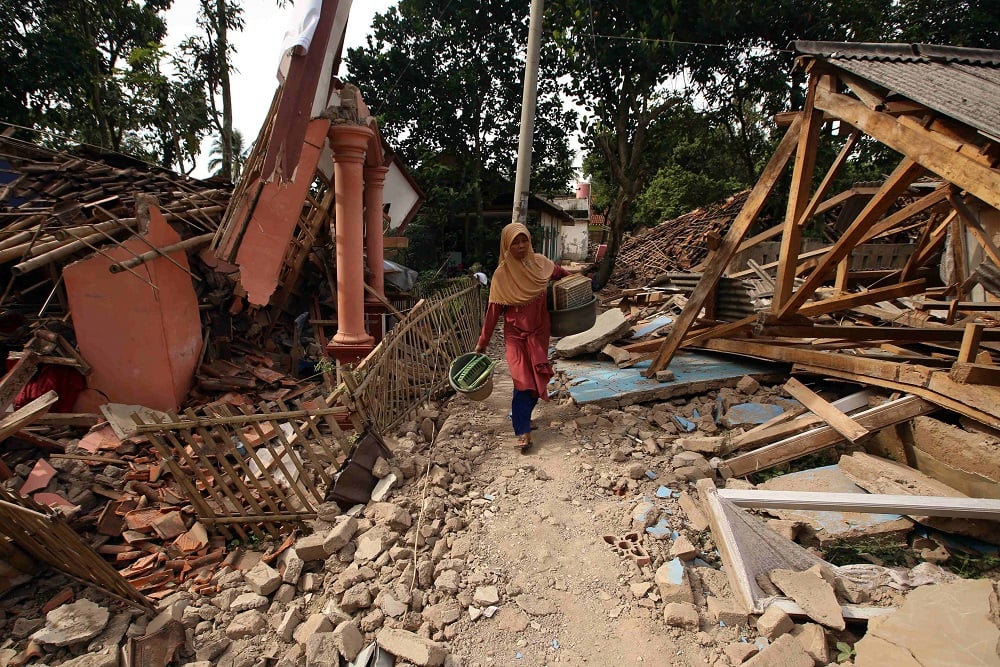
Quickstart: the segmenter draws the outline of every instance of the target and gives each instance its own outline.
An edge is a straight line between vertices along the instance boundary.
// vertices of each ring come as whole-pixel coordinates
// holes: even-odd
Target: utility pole
[[[532,144],[537,92],[537,76],[539,65],[539,53],[542,28],[544,0],[531,0],[525,75],[523,90],[521,120],[512,215],[512,222],[526,223],[530,182],[530,173],[532,157]]]

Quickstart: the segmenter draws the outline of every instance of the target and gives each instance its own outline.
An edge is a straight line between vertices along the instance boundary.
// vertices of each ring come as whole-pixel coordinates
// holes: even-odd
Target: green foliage
[[[402,0],[398,5],[375,17],[366,47],[349,49],[345,60],[351,81],[357,83],[379,122],[383,134],[404,160],[427,197],[421,211],[406,232],[411,241],[410,257],[423,269],[439,265],[448,251],[461,251],[466,262],[487,260],[489,228],[498,223],[484,220],[482,212],[498,194],[511,191],[516,161],[529,4],[512,0],[457,1],[443,4],[429,0]],[[532,192],[565,192],[573,172],[568,139],[574,123],[573,113],[563,109],[549,61],[541,59],[533,149]]]
[[[250,146],[244,146],[244,137],[238,129],[234,129],[231,136],[230,148],[232,156],[231,178],[234,182],[238,180],[242,172],[242,168],[250,152]],[[214,139],[210,151],[211,158],[208,164],[208,169],[216,176],[221,176],[223,171],[225,148],[222,135],[218,134]]]
[[[1000,554],[957,553],[952,554],[947,562],[949,569],[960,577],[967,578],[995,578],[1000,572]]]
[[[835,645],[838,652],[836,659],[838,663],[842,663],[848,661],[856,655],[856,649],[847,643],[839,640]]]
[[[870,556],[876,558],[886,567],[900,566],[912,566],[916,560],[909,549],[901,548],[899,542],[891,537],[880,537],[876,536],[868,538],[854,538],[835,540],[823,548],[823,558],[834,565],[844,565],[871,562],[864,556]]]

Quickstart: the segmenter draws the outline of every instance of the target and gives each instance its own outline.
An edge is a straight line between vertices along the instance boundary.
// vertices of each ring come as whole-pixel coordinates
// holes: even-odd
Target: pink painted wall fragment
[[[310,187],[315,177],[316,170],[330,124],[329,120],[315,119],[310,122],[298,164],[292,182],[281,182],[277,179],[264,184],[240,243],[236,259],[241,271],[240,280],[250,302],[257,305],[266,305],[277,286],[280,272]]]
[[[201,324],[197,300],[185,252],[180,250],[169,254],[185,271],[163,256],[132,269],[145,280],[129,272],[109,273],[111,261],[123,261],[149,250],[151,245],[161,247],[180,241],[180,237],[166,222],[157,207],[150,207],[150,224],[145,239],[131,238],[120,247],[105,250],[106,256],[94,255],[65,267],[62,271],[80,353],[94,367],[87,386],[74,408],[83,412],[98,412],[99,405],[109,402],[137,404],[163,411],[176,410],[191,388],[201,346]]]

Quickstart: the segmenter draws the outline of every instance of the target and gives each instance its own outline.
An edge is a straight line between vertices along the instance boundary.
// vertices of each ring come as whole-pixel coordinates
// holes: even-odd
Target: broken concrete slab
[[[46,625],[30,636],[34,641],[59,647],[67,646],[91,640],[99,635],[107,625],[111,614],[107,609],[87,599],[82,599],[59,607],[46,614]]]
[[[773,642],[778,637],[791,631],[796,626],[790,616],[783,610],[776,606],[771,606],[757,619],[756,624],[758,632]]]
[[[851,512],[769,509],[768,513],[785,520],[802,522],[811,530],[811,534],[822,545],[834,540],[878,538],[885,541],[896,540],[903,544],[907,533],[912,530],[913,522],[898,514],[884,514]],[[757,487],[763,490],[786,491],[804,491],[838,493],[866,493],[840,470],[839,465],[830,465],[774,477]]]
[[[828,627],[838,630],[846,628],[841,608],[836,598],[835,591],[828,581],[810,567],[810,570],[798,572],[793,570],[781,569],[772,570],[769,574],[770,581],[787,596],[796,602],[810,618]]]
[[[383,628],[377,634],[377,642],[383,649],[420,667],[438,667],[444,664],[447,652],[444,646],[439,643],[402,629],[392,628]]]
[[[663,617],[668,626],[677,627],[693,631],[697,630],[700,624],[698,610],[693,604],[682,602],[673,602],[665,605],[663,612]]]
[[[813,623],[794,624],[789,633],[798,640],[806,651],[812,656],[817,666],[825,666],[831,662],[831,652],[827,641],[826,630],[820,625]],[[894,665],[897,663],[885,663]]]
[[[813,667],[815,661],[805,650],[799,641],[789,634],[781,636],[755,656],[742,664],[746,667]]]
[[[727,358],[700,351],[681,350],[671,359],[670,370],[677,376],[673,382],[662,383],[642,375],[649,367],[651,361],[642,361],[628,368],[619,368],[609,361],[603,360],[566,359],[559,362],[559,369],[573,378],[568,387],[570,395],[578,405],[592,404],[604,407],[619,408],[638,403],[657,401],[735,386],[741,377],[749,373],[763,380],[779,380],[785,377],[787,365],[753,360]]]
[[[998,650],[1000,631],[993,616],[997,607],[997,597],[991,580],[978,579],[921,587],[909,593],[904,602],[894,613],[870,621],[867,635],[856,644],[855,666],[862,667],[917,664],[923,667],[965,667],[989,665],[1000,665]]]
[[[600,314],[591,328],[583,332],[562,338],[555,345],[556,356],[568,358],[599,351],[608,344],[622,337],[630,330],[631,324],[620,309],[612,308]]]

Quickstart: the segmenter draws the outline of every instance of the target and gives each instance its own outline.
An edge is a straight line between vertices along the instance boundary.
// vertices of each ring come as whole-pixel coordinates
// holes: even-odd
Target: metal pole
[[[540,43],[542,27],[544,0],[532,0],[530,12],[528,42],[522,104],[522,110],[512,216],[512,222],[525,223],[527,215],[532,151],[532,143],[536,101]]]

